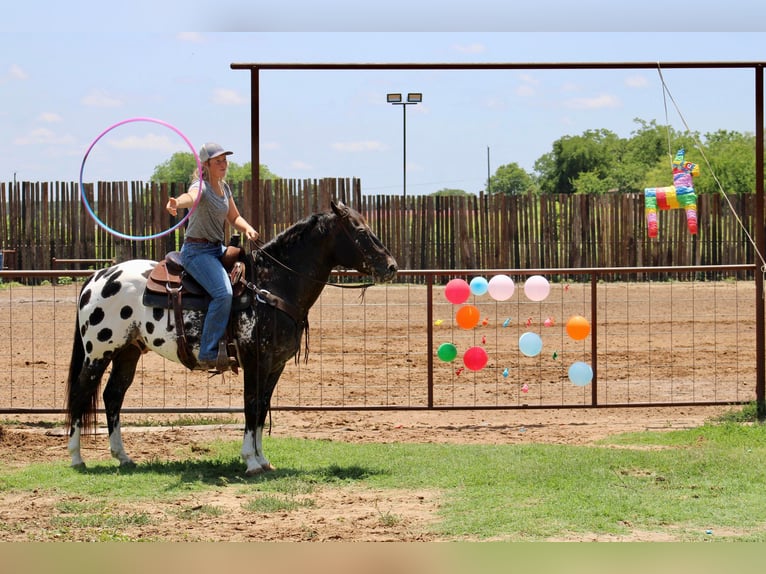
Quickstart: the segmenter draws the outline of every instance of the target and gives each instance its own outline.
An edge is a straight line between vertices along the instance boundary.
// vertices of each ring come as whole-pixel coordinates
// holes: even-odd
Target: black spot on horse
[[[120,317],[124,320],[125,320],[131,317],[133,313],[133,309],[131,306],[127,305],[121,308],[120,313]]]
[[[79,304],[79,308],[81,309],[85,307],[88,303],[90,300],[92,292],[89,288],[83,291],[80,297]]]
[[[165,313],[163,308],[153,308],[152,313],[152,315],[155,320],[155,321],[159,321],[163,318]]]
[[[101,342],[105,342],[109,341],[112,337],[112,330],[108,328],[103,328],[105,329],[100,330],[97,335],[97,339]]]
[[[96,307],[90,315],[87,321],[92,325],[98,325],[105,317],[105,313],[101,307]]]
[[[88,355],[89,354],[91,353],[93,349],[93,345],[92,341],[87,341],[85,345],[85,349]]]
[[[121,290],[122,284],[118,280],[122,273],[122,269],[118,271],[114,271],[113,273],[105,275],[108,278],[101,292],[101,297],[107,298],[116,295]]]
[[[154,327],[154,323],[150,322],[147,322],[145,326],[146,330],[148,334],[153,334],[155,326]]]
[[[155,338],[152,343],[154,347],[155,346],[158,347],[164,345],[165,343],[165,339],[161,338]]]
[[[88,329],[88,324],[86,321],[86,323],[81,325],[80,328],[80,333],[82,338],[84,338],[86,333]]]
[[[98,281],[99,280],[105,275],[108,273],[110,268],[105,268],[99,271],[98,271],[94,277],[94,281]]]

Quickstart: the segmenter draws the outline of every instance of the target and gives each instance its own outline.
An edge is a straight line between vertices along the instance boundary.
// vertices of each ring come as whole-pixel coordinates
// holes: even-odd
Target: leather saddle
[[[180,251],[171,251],[154,267],[148,278],[142,299],[144,305],[157,308],[172,309],[174,318],[179,360],[189,369],[194,369],[197,364],[186,339],[183,317],[183,309],[206,310],[211,299],[205,290],[183,267]],[[251,304],[252,293],[247,288],[244,259],[245,251],[240,246],[229,245],[223,255],[221,260],[231,280],[233,295],[232,312],[244,309]],[[227,329],[226,344],[227,348],[234,344]],[[170,314],[168,314],[168,329],[172,329]],[[235,372],[237,367],[231,367]]]

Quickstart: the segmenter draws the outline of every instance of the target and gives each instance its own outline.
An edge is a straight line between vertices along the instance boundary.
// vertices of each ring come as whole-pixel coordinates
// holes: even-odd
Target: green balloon
[[[445,362],[450,362],[454,360],[457,356],[457,349],[455,345],[451,343],[443,343],[438,347],[437,354],[439,359]]]

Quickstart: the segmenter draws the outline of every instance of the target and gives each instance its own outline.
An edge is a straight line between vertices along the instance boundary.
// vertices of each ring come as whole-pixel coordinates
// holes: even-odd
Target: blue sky
[[[714,3],[696,2],[684,29],[705,31],[674,32],[669,9],[666,21],[650,10],[621,14],[615,2],[592,21],[582,18],[597,2],[580,2],[579,25],[545,1],[535,3],[536,11],[500,4],[493,14],[507,17],[504,28],[491,18],[476,21],[489,2],[475,2],[470,19],[443,2],[438,24],[428,20],[432,12],[412,8],[407,27],[390,19],[400,3],[388,2],[385,12],[371,4],[364,15],[350,2],[328,2],[345,10],[343,18],[330,19],[312,3],[287,3],[303,7],[292,13],[257,2],[235,13],[232,2],[217,3],[215,9],[174,20],[173,25],[208,30],[201,32],[162,32],[179,3],[159,3],[152,15],[131,26],[150,4],[139,0],[128,9],[118,5],[112,19],[126,28],[99,32],[104,26],[85,26],[76,7],[52,9],[51,18],[27,34],[23,15],[15,12],[0,39],[0,134],[0,179],[9,181],[77,181],[84,153],[97,136],[117,122],[139,117],[153,117],[172,124],[198,147],[206,141],[217,141],[236,152],[232,160],[242,164],[250,159],[250,73],[229,68],[232,62],[566,62],[766,61],[766,34],[754,27],[766,21],[764,7],[749,7],[746,19],[733,1],[723,15],[713,16]],[[426,71],[338,72],[264,71],[261,75],[261,161],[277,174],[287,178],[360,177],[367,193],[402,193],[402,109],[386,103],[386,92],[423,92],[423,104],[407,107],[407,194],[424,194],[451,187],[473,192],[484,189],[488,165],[492,174],[500,165],[514,162],[529,170],[559,137],[605,127],[626,138],[638,127],[633,118],[666,123],[662,87],[657,70],[571,71]],[[754,131],[753,70],[663,70],[664,78],[690,129],[703,133],[719,130]],[[185,142],[173,131],[156,124],[135,121],[110,131],[94,147],[85,166],[85,181],[145,179],[175,151],[189,151]],[[654,26],[637,33],[619,32],[623,22],[641,22],[652,17]],[[670,103],[668,121],[676,129],[684,129],[682,119]],[[99,4],[92,4],[90,17],[107,18]],[[472,32],[451,31],[461,23]]]

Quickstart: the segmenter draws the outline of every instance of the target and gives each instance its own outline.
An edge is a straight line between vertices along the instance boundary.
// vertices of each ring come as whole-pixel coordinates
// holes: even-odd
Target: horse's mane
[[[331,213],[327,212],[313,214],[296,223],[287,229],[283,231],[263,246],[263,250],[276,257],[281,253],[297,244],[303,244],[309,239],[316,239],[327,232],[327,224],[331,217]]]

